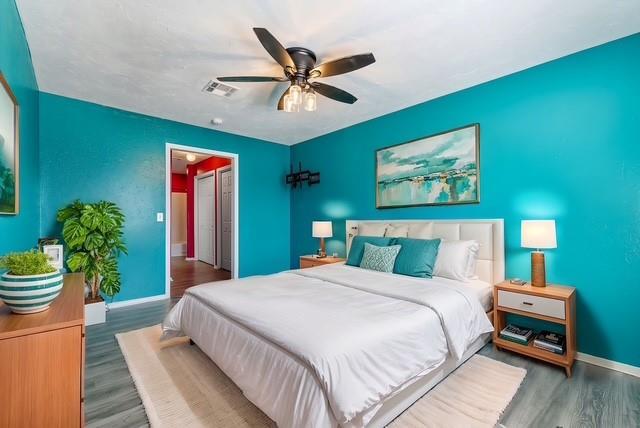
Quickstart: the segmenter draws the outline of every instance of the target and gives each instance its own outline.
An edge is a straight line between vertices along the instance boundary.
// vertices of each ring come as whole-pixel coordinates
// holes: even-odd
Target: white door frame
[[[221,213],[221,192],[218,192],[221,181],[221,173],[233,169],[233,165],[227,165],[216,170],[216,230],[221,231],[222,229],[221,220],[222,216]],[[221,253],[221,239],[222,233],[218,233],[216,236],[216,253],[215,257],[216,261],[216,265],[220,267],[222,266]],[[232,221],[236,220],[235,211],[232,215]],[[232,266],[235,266],[235,260],[231,260]],[[233,251],[233,241],[232,243],[232,253]],[[235,184],[234,186],[234,193],[235,191]],[[234,197],[235,200],[235,194]]]
[[[215,197],[214,197],[216,208],[213,213],[214,217],[213,221],[216,226],[217,224],[217,199],[217,182],[218,178],[215,169],[201,174],[194,176],[194,226],[194,257],[195,261],[199,261],[198,246],[199,233],[198,232],[199,228],[198,207],[198,180],[211,176],[214,176],[214,187]],[[218,268],[217,257],[217,247],[214,250],[214,267]],[[214,241],[217,245],[217,234],[215,229],[214,232]]]
[[[187,146],[170,143],[165,143],[165,297],[169,299],[170,295],[171,280],[170,275],[170,260],[171,238],[170,234],[171,208],[171,150],[177,150],[190,151],[200,153],[229,158],[232,160],[234,179],[234,197],[233,230],[232,235],[233,255],[232,278],[238,278],[239,274],[239,199],[239,155],[235,153],[226,152],[191,146]]]

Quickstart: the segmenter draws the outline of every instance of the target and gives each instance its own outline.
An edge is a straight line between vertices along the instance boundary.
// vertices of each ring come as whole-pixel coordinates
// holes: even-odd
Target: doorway
[[[166,250],[166,295],[172,297],[181,297],[190,286],[238,277],[238,252],[237,239],[238,235],[237,212],[238,200],[237,196],[238,156],[234,154],[190,147],[167,144],[167,168],[166,187],[167,191],[166,232],[167,241]]]

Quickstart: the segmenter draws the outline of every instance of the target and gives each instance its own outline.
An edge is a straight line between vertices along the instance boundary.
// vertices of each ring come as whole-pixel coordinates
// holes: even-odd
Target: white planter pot
[[[99,302],[85,304],[85,326],[104,323],[106,320],[106,306],[104,300]]]
[[[0,277],[0,298],[14,312],[20,314],[28,314],[40,312],[48,309],[51,303],[57,298],[61,291],[63,286],[63,275],[58,271],[46,274],[23,276],[4,274]]]

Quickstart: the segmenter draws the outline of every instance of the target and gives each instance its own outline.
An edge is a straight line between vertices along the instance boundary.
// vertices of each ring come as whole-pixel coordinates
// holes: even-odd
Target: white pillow
[[[408,237],[409,227],[408,225],[394,224],[390,224],[387,228],[384,236],[387,237],[393,237],[397,238],[401,237],[404,238]]]
[[[358,227],[358,235],[363,236],[367,236],[384,237],[386,231],[389,224],[385,223],[360,223]]]
[[[435,265],[433,275],[461,281],[467,281],[475,276],[475,271],[478,253],[480,247],[477,241],[473,240],[465,240],[463,241],[442,241],[439,247]]]
[[[413,223],[409,225],[408,237],[415,239],[433,239],[433,222],[426,222],[424,223]]]

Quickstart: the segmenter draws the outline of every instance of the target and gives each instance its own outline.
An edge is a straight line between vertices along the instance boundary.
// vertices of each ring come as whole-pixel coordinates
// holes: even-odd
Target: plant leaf
[[[103,246],[105,242],[105,238],[101,235],[98,233],[94,233],[92,232],[87,235],[84,242],[84,245],[87,250],[94,250],[98,249]]]
[[[64,222],[69,219],[73,218],[77,219],[81,216],[82,210],[84,206],[79,200],[75,200],[75,201],[66,207],[60,209],[57,214],[57,222]]]
[[[87,230],[77,219],[71,219],[66,221],[63,227],[63,237],[68,246],[72,250],[77,250],[82,248],[84,243],[85,238],[87,234]]]
[[[80,219],[81,224],[85,227],[91,231],[96,230],[100,225],[103,220],[103,216],[101,212],[97,209],[91,205],[86,205],[83,210]]]
[[[69,268],[72,272],[85,271],[87,266],[89,263],[89,257],[87,253],[83,252],[76,252],[71,255],[67,260],[67,264]]]
[[[103,263],[100,270],[100,274],[102,275],[102,280],[100,286],[101,291],[107,296],[112,297],[120,291],[121,285],[121,279],[118,267],[117,260],[114,258],[103,259]]]

